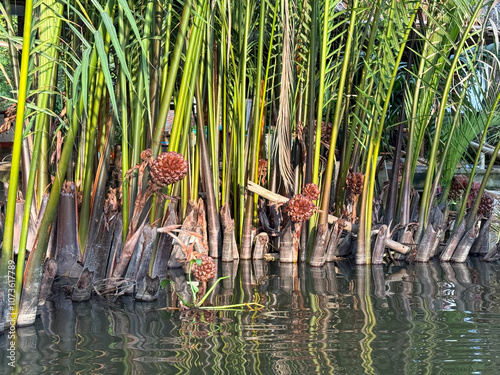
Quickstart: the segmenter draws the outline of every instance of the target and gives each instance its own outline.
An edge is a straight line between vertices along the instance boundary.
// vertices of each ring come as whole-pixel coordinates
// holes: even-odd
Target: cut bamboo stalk
[[[385,246],[399,253],[403,254],[407,254],[411,251],[411,247],[400,243],[389,238],[385,238]]]
[[[168,279],[173,282],[173,288],[175,292],[174,295],[173,301],[175,301],[175,295],[179,295],[183,299],[188,302],[194,302],[193,297],[190,286],[188,284],[183,270],[179,268],[171,268],[167,270]],[[172,307],[176,307],[174,304]]]
[[[494,153],[494,149],[496,148],[488,145],[486,145],[484,144],[481,149],[481,153],[482,152],[490,156],[492,156]],[[471,146],[476,150],[479,150],[479,144],[476,142],[471,142],[470,145]],[[500,152],[495,155],[496,159],[500,159]]]
[[[376,240],[374,245],[372,259],[372,264],[377,265],[383,264],[383,257],[385,250],[386,246],[386,242],[388,229],[387,225],[382,225],[379,229]]]
[[[416,245],[413,238],[414,234],[416,228],[415,225],[407,225],[404,230],[399,239],[399,243],[406,244],[405,246],[409,248],[411,250]],[[397,260],[404,260],[409,252],[407,253],[396,252],[394,255],[394,259]]]
[[[288,226],[284,231],[283,237],[282,237],[279,249],[280,261],[282,263],[294,263],[293,248],[293,238],[292,227]]]
[[[267,251],[269,241],[269,237],[267,233],[266,232],[262,232],[257,235],[254,242],[255,243],[254,247],[253,256],[253,260],[260,260],[264,258],[264,254],[268,252]]]

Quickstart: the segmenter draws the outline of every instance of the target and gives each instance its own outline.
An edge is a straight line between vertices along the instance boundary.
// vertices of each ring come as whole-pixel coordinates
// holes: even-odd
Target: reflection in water
[[[176,305],[178,298],[172,289],[162,292],[160,301],[153,303],[136,303],[129,296],[116,303],[99,300],[88,303],[74,303],[63,293],[47,301],[35,326],[18,330],[17,374],[86,374],[90,373],[123,374],[301,374],[442,374],[469,373],[496,374],[500,369],[500,264],[487,264],[473,257],[468,264],[393,264],[389,266],[353,267],[346,263],[332,264],[312,269],[301,265],[243,261],[219,264],[218,276],[230,276],[216,286],[214,295],[208,300],[212,304],[229,304],[257,301],[266,307],[262,310],[249,312],[221,311],[170,311],[163,307]],[[169,278],[174,281],[175,288],[183,297],[189,297],[189,290],[181,270],[169,270]],[[0,373],[10,373],[5,354],[0,359]],[[0,338],[0,348],[7,349],[7,339],[3,334]]]

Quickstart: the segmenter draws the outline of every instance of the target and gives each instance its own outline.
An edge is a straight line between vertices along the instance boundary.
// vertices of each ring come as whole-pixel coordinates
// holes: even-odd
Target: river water
[[[231,276],[219,283],[208,302],[219,305],[257,301],[265,307],[257,311],[173,311],[164,308],[176,304],[176,296],[169,286],[156,303],[137,303],[130,297],[120,297],[117,301],[98,299],[83,303],[72,303],[65,293],[61,293],[44,305],[34,326],[18,330],[15,370],[8,366],[6,334],[0,336],[0,373],[43,374],[366,374],[500,374],[500,263],[488,264],[472,257],[466,264],[405,264],[375,267],[353,267],[347,263],[329,264],[320,268],[262,262],[243,262],[219,265],[219,276]],[[169,277],[176,282],[177,291],[185,287],[181,272],[172,271]]]

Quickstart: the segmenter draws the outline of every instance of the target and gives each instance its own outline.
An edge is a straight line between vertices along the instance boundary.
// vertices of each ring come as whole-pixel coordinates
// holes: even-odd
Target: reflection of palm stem
[[[310,339],[308,345],[308,350],[310,354],[313,359],[313,361],[316,366],[316,372],[321,374],[321,365],[317,358],[316,349],[312,343],[316,342],[316,338],[314,337],[316,333],[318,324],[318,318],[316,314],[319,310],[318,305],[318,296],[309,292],[310,302],[311,313],[312,311],[311,318],[309,324],[309,331]]]
[[[362,365],[366,374],[375,374],[375,371],[373,367],[373,360],[371,355],[373,350],[371,344],[374,340],[376,336],[373,332],[376,322],[370,292],[370,281],[371,275],[370,268],[362,266],[357,268],[358,280],[358,284],[360,307],[364,315],[364,322],[362,330],[364,337],[360,342],[361,350],[361,358],[364,360]]]

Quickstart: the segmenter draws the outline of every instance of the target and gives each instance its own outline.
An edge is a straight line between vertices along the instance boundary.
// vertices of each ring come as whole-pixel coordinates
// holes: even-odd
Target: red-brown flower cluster
[[[167,186],[182,180],[187,175],[188,169],[188,163],[182,155],[175,152],[167,152],[160,155],[151,162],[151,177],[154,183],[160,186]]]

